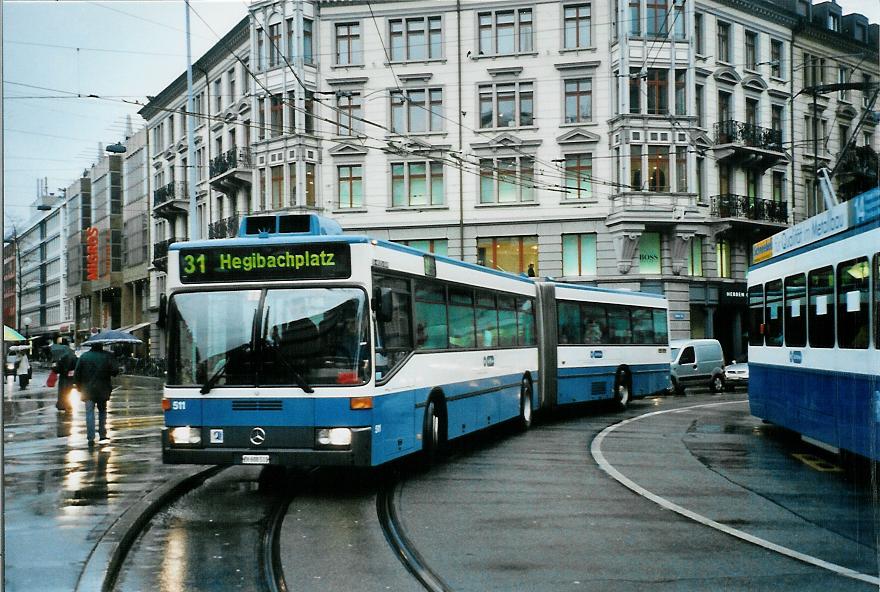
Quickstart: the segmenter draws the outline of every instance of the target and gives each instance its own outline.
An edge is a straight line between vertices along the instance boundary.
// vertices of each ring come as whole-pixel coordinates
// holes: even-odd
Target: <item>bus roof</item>
[[[880,186],[859,195],[848,201],[838,204],[823,212],[805,220],[753,245],[752,254],[752,269],[760,267],[783,256],[787,257],[806,249],[861,233],[870,228],[880,224]]]

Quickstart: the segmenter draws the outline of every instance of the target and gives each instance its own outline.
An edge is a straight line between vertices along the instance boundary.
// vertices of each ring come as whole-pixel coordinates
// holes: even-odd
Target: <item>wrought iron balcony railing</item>
[[[208,239],[230,238],[236,236],[238,229],[240,220],[239,216],[231,216],[209,224],[208,231]]]
[[[180,239],[174,238],[164,240],[153,244],[153,255],[154,261],[159,259],[163,259],[167,257],[168,253],[169,246],[173,243],[178,241]]]
[[[215,177],[235,168],[249,168],[251,165],[251,158],[250,149],[246,147],[235,147],[219,155],[211,160],[209,168],[209,174],[211,178]]]
[[[720,218],[733,218],[772,222],[786,224],[788,220],[787,203],[753,197],[731,194],[724,194],[711,197],[711,215]]]
[[[153,207],[157,206],[171,199],[180,199],[184,200],[188,199],[187,192],[187,184],[182,181],[168,183],[154,191]]]
[[[716,144],[736,144],[780,152],[782,151],[782,130],[776,130],[734,120],[716,122],[714,126]]]

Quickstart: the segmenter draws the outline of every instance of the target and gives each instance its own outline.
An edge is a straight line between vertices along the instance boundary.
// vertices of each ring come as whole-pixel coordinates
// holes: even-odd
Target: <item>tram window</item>
[[[447,313],[445,293],[445,288],[440,284],[418,281],[415,290],[416,342],[417,349],[446,349],[448,345]]]
[[[559,344],[579,344],[584,343],[584,338],[582,330],[581,312],[581,308],[578,303],[565,301],[559,301],[558,306],[558,336]]]
[[[654,344],[661,345],[668,345],[668,317],[666,309],[653,309],[652,313],[653,319]]]
[[[499,343],[500,347],[509,347],[517,345],[517,323],[515,303],[515,299],[511,296],[499,295],[497,299],[498,305]]]
[[[617,344],[627,344],[632,343],[632,330],[630,320],[630,312],[628,308],[623,306],[613,306],[608,306],[608,319],[610,343]]]
[[[782,312],[783,296],[783,283],[781,279],[766,283],[766,301],[765,308],[766,330],[766,344],[769,346],[781,346],[783,342],[783,316]]]
[[[833,348],[835,343],[834,320],[834,276],[833,267],[829,266],[808,272],[808,334],[810,347],[823,348]]]
[[[517,298],[518,336],[518,341],[520,346],[531,346],[536,344],[534,302],[532,299],[521,299]]]
[[[749,345],[754,345],[759,346],[764,344],[764,303],[763,286],[759,285],[749,288],[748,293],[749,315]]]
[[[475,348],[475,322],[473,293],[470,289],[449,288],[449,348]]]
[[[785,342],[788,347],[802,347],[806,345],[806,278],[803,273],[785,278],[784,287],[784,314]]]
[[[374,286],[392,290],[392,305],[393,313],[390,320],[386,322],[377,322],[376,354],[376,376],[378,380],[389,373],[404,360],[413,349],[410,319],[411,303],[411,296],[409,292],[409,282],[402,279],[379,276],[374,276]]]
[[[653,315],[650,309],[634,308],[631,311],[633,344],[652,344],[654,340]]]
[[[837,281],[838,289],[837,314],[838,344],[840,348],[857,349],[868,348],[869,334],[869,292],[870,268],[867,258],[863,257],[838,264],[837,270]]]
[[[496,309],[495,298],[493,294],[485,292],[477,292],[477,306],[476,311],[477,333],[477,346],[482,348],[499,347],[498,328],[498,314]]]
[[[603,305],[590,303],[582,305],[581,315],[584,327],[584,343],[591,344],[607,343],[608,339],[607,334],[607,325],[606,310]]]
[[[874,332],[874,344],[875,348],[880,349],[880,253],[876,253],[873,259],[873,278],[874,312],[873,316]]]

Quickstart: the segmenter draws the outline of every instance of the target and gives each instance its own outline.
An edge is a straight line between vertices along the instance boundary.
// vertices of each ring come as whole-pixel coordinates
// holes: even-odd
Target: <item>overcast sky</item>
[[[70,185],[85,168],[98,160],[98,143],[110,144],[124,139],[125,116],[130,113],[135,129],[144,123],[137,114],[140,107],[123,101],[145,101],[147,95],[155,95],[186,69],[184,5],[181,0],[75,2],[5,0],[3,4],[4,221],[25,222],[34,212],[30,205],[36,196],[37,179],[47,177],[49,192]],[[198,58],[247,13],[248,0],[192,0],[193,9],[211,26],[216,35],[194,14],[191,19],[193,61]],[[879,0],[838,0],[845,13],[862,12],[873,22],[880,22]],[[77,98],[70,93],[99,95],[107,100]]]

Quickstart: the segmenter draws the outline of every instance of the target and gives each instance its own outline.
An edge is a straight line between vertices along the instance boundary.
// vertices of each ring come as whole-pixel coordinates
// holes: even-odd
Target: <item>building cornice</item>
[[[796,46],[800,39],[810,40],[827,46],[839,54],[841,49],[854,52],[862,51],[875,65],[880,59],[880,54],[875,47],[870,44],[858,42],[842,33],[829,30],[809,22],[802,18],[794,28],[794,38]]]

